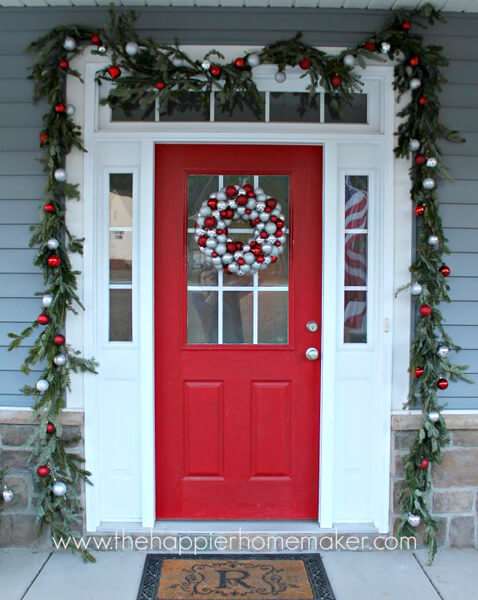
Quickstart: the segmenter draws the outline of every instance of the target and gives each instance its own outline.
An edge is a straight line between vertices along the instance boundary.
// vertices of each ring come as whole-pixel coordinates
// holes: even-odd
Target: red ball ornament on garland
[[[245,70],[247,67],[248,66],[245,58],[241,57],[239,57],[234,60],[234,67],[239,70]]]
[[[370,52],[372,52],[376,51],[376,45],[375,41],[371,40],[367,40],[363,45],[363,48]]]
[[[54,337],[53,341],[56,346],[61,346],[65,344],[65,337],[61,334],[56,334]]]
[[[415,370],[415,378],[419,379],[420,378],[422,377],[425,371],[423,367],[416,367]]]
[[[429,317],[432,313],[432,308],[430,305],[426,304],[422,304],[419,308],[419,312],[422,317]]]
[[[222,68],[218,65],[211,65],[209,69],[209,71],[212,77],[216,78],[216,79],[221,77],[222,72]]]
[[[406,19],[402,21],[401,25],[401,29],[404,31],[408,32],[412,28],[412,24],[410,20]]]
[[[121,70],[117,65],[112,65],[107,68],[107,72],[111,79],[115,80],[119,78],[121,74]]]
[[[445,378],[440,378],[437,382],[437,387],[441,390],[446,390],[448,387],[449,383],[447,379]]]
[[[208,207],[212,209],[210,210],[216,210],[217,208],[217,200],[214,198],[210,198],[207,202]]]
[[[310,69],[312,65],[312,61],[307,57],[303,57],[299,62],[299,66],[302,70],[306,70]]]
[[[210,229],[214,228],[216,226],[217,222],[216,218],[212,216],[210,216],[205,218],[204,223],[205,228]]]
[[[162,81],[159,81],[154,84],[155,89],[159,90],[160,91],[164,90],[167,86],[166,83]]]
[[[427,97],[423,95],[419,97],[418,102],[420,106],[424,106],[428,104],[429,101]]]
[[[47,435],[48,434],[54,434],[56,431],[56,427],[52,422],[48,422],[46,428]]]
[[[426,156],[422,154],[417,154],[415,157],[415,163],[417,166],[421,166],[425,164],[427,160]]]
[[[42,131],[39,136],[40,144],[40,146],[44,146],[48,141],[49,139],[49,135],[47,131]]]
[[[451,274],[451,270],[449,266],[445,264],[444,264],[440,266],[439,271],[443,277],[447,277]]]
[[[48,257],[47,262],[48,266],[52,268],[56,268],[60,266],[61,262],[61,258],[57,255],[53,255]]]
[[[247,194],[255,192],[252,184],[248,183],[247,183],[242,186],[242,187]]]
[[[40,465],[37,469],[36,471],[38,476],[41,478],[43,478],[47,477],[50,473],[50,468],[47,466],[49,465]]]
[[[343,81],[341,76],[337,74],[335,74],[331,77],[330,82],[332,86],[332,87],[337,88],[341,86]]]
[[[47,326],[50,321],[49,317],[47,314],[43,313],[37,317],[37,323],[43,326]]]
[[[66,111],[66,105],[63,103],[57,103],[54,108],[56,113],[61,114],[65,113]]]
[[[99,35],[95,33],[91,35],[90,40],[93,45],[100,46],[102,45],[102,41]]]
[[[415,67],[419,65],[421,61],[420,62],[420,57],[415,55],[410,58],[408,62],[410,66]]]
[[[58,63],[58,67],[62,70],[67,70],[69,67],[69,61],[65,58],[61,58]]]
[[[43,205],[43,211],[48,214],[52,214],[55,213],[56,209],[53,203],[48,202]]]
[[[236,194],[236,188],[234,185],[230,185],[226,187],[225,192],[227,197],[229,198],[233,198]]]
[[[428,467],[430,463],[429,459],[427,458],[423,458],[419,464],[419,469],[424,470],[426,470]]]
[[[415,213],[417,217],[420,217],[424,215],[426,210],[426,206],[422,203],[420,203],[416,205],[415,209]]]

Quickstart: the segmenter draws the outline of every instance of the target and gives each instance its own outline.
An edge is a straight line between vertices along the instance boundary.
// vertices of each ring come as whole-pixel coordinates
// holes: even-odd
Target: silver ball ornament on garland
[[[66,112],[68,116],[72,116],[75,114],[76,110],[75,106],[71,104],[68,104],[66,108]]]
[[[387,54],[390,52],[391,48],[391,44],[388,42],[382,42],[380,46],[380,50],[382,54]]]
[[[286,81],[287,77],[286,73],[283,71],[277,71],[274,77],[275,81],[279,83],[283,83]]]
[[[438,347],[437,351],[437,355],[441,358],[443,359],[447,357],[449,353],[449,347],[445,345],[442,345]]]
[[[343,61],[344,65],[350,68],[354,67],[355,65],[355,58],[354,56],[350,54],[346,54],[343,59]]]
[[[14,498],[14,494],[13,490],[9,488],[5,485],[3,490],[2,492],[2,496],[4,503],[8,504],[12,502]]]
[[[42,306],[46,308],[49,308],[51,305],[53,300],[53,296],[49,294],[47,294],[42,297]]]
[[[408,516],[407,520],[410,525],[415,528],[416,528],[420,525],[421,521],[421,517],[418,515],[417,515],[410,513]]]
[[[66,363],[66,356],[63,354],[57,354],[53,359],[54,364],[57,366],[64,366]]]
[[[421,294],[423,290],[423,289],[422,285],[418,282],[413,282],[410,287],[410,291],[412,295],[417,296]]]
[[[201,64],[202,69],[206,71],[209,70],[209,69],[211,65],[210,61],[206,60],[203,60]]]
[[[438,164],[438,162],[436,158],[434,157],[429,157],[426,162],[426,166],[429,168],[436,168]]]
[[[61,168],[59,168],[54,171],[54,179],[58,182],[65,182],[66,180],[66,173],[65,169]]]
[[[139,49],[139,47],[137,43],[133,41],[129,42],[125,45],[125,51],[128,56],[134,56],[138,53]]]
[[[252,53],[247,56],[246,60],[248,65],[252,68],[256,67],[260,65],[261,61],[259,54],[255,53]]]
[[[436,184],[434,179],[432,178],[425,178],[422,183],[423,188],[426,190],[432,190],[434,189]]]
[[[411,90],[415,90],[421,87],[422,83],[420,79],[416,78],[412,78],[410,81],[410,88]]]
[[[39,379],[36,383],[36,390],[41,393],[45,393],[49,388],[49,384],[47,380],[43,379]]]
[[[106,48],[105,46],[100,46],[97,48],[97,52],[100,54],[106,54],[107,49]]]
[[[440,415],[438,411],[432,411],[428,414],[428,418],[432,423],[436,423],[439,421],[440,417]]]
[[[76,49],[77,45],[76,41],[73,37],[69,36],[66,36],[63,44],[63,48],[68,51],[72,51]]]
[[[414,152],[418,151],[421,145],[419,140],[411,138],[409,142],[409,149]]]
[[[55,482],[52,487],[52,493],[57,497],[61,497],[65,496],[67,492],[67,488],[66,484],[62,481],[55,481]]]
[[[47,241],[47,245],[48,249],[53,250],[54,250],[58,249],[59,245],[59,241],[54,238],[52,238]]]
[[[431,247],[437,247],[439,244],[439,237],[433,234],[429,236],[427,242]]]

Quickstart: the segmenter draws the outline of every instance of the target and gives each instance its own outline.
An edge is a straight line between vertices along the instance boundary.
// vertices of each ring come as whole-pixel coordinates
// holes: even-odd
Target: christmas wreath
[[[268,195],[260,188],[255,188],[247,182],[244,186],[230,185],[211,195],[200,207],[196,220],[195,238],[200,250],[206,256],[206,263],[212,264],[216,269],[243,276],[251,272],[265,269],[271,264],[275,263],[283,251],[288,231],[286,226],[285,217],[282,213],[280,204],[276,199]],[[229,226],[237,219],[244,221],[253,229],[253,234],[247,243],[233,240],[229,235]]]

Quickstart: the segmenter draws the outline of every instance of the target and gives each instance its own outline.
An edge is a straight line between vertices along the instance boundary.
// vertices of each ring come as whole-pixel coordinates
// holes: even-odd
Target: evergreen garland
[[[65,225],[65,200],[79,198],[78,188],[67,182],[64,170],[66,156],[74,147],[83,150],[80,128],[75,124],[65,98],[67,75],[81,76],[70,67],[70,61],[87,46],[93,46],[92,53],[111,56],[111,65],[98,73],[98,81],[108,80],[116,82],[104,102],[113,107],[150,109],[159,95],[161,111],[176,106],[185,109],[188,102],[202,102],[208,106],[211,91],[215,91],[221,110],[230,112],[245,105],[260,115],[262,100],[254,81],[252,67],[261,64],[277,65],[276,79],[280,81],[286,68],[299,66],[309,81],[302,110],[315,103],[317,86],[330,93],[333,107],[338,111],[363,85],[354,64],[365,68],[367,59],[395,61],[394,86],[399,96],[411,91],[410,100],[402,111],[395,154],[399,158],[411,158],[411,196],[420,223],[415,263],[411,267],[413,289],[420,305],[410,362],[411,384],[409,407],[422,407],[422,424],[405,462],[406,485],[400,501],[403,514],[399,529],[399,535],[415,535],[418,524],[423,523],[425,540],[432,558],[436,551],[437,525],[426,504],[431,484],[431,464],[440,461],[442,449],[447,440],[447,432],[437,395],[438,386],[443,389],[448,380],[464,379],[464,367],[450,364],[446,350],[458,350],[444,330],[438,304],[450,301],[446,279],[450,269],[443,264],[443,257],[448,251],[438,210],[437,178],[447,177],[437,142],[440,138],[460,142],[458,134],[444,126],[439,119],[439,94],[445,81],[441,69],[448,64],[440,46],[426,46],[415,28],[443,20],[441,13],[427,3],[417,10],[395,13],[386,27],[357,46],[331,56],[306,44],[300,34],[289,40],[276,42],[228,63],[218,51],[212,49],[201,61],[193,60],[176,45],[160,44],[149,38],[140,38],[135,29],[135,15],[131,12],[112,12],[109,26],[100,32],[79,26],[57,27],[29,47],[36,57],[31,76],[35,86],[35,99],[44,98],[50,103],[40,138],[47,178],[46,199],[41,222],[33,228],[31,246],[39,249],[35,264],[44,271],[46,307],[39,319],[18,335],[13,334],[10,348],[14,348],[40,329],[23,365],[25,374],[38,362],[45,364],[40,386],[23,388],[26,394],[35,397],[34,410],[40,424],[33,440],[32,461],[37,470],[41,492],[39,516],[56,538],[74,535],[81,521],[80,485],[89,478],[80,456],[67,451],[61,437],[60,413],[64,406],[71,372],[95,372],[96,363],[80,356],[63,338],[67,311],[76,311],[81,305],[77,292],[77,272],[72,270],[69,253],[82,252],[82,241],[71,234]],[[55,480],[67,483],[67,494],[58,496],[52,493]],[[60,351],[67,363],[58,365],[55,361]],[[83,552],[85,559],[93,559],[88,552]]]

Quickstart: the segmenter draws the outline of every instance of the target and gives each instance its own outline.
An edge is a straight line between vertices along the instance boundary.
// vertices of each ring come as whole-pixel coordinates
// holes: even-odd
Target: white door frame
[[[154,148],[156,143],[208,143],[320,145],[324,147],[323,242],[322,362],[319,497],[319,517],[321,530],[335,525],[337,432],[334,425],[336,421],[337,303],[336,283],[338,226],[336,205],[327,202],[327,198],[339,198],[339,152],[349,145],[365,144],[377,148],[382,159],[379,197],[391,200],[383,203],[381,222],[382,245],[386,264],[392,264],[395,250],[395,270],[403,274],[403,264],[409,265],[410,244],[398,261],[394,238],[394,224],[397,220],[397,185],[393,202],[389,190],[394,190],[394,171],[398,167],[393,157],[394,105],[392,89],[392,68],[388,67],[371,67],[366,73],[377,77],[383,84],[382,104],[383,126],[380,132],[368,133],[356,127],[343,128],[295,124],[194,123],[182,124],[126,124],[121,128],[98,130],[97,87],[94,82],[94,72],[105,63],[103,58],[82,56],[76,66],[84,76],[85,86],[69,77],[68,96],[75,99],[78,122],[83,128],[87,154],[74,152],[67,158],[68,181],[80,183],[82,203],[68,206],[67,221],[73,232],[85,238],[84,258],[74,256],[74,265],[82,271],[80,291],[86,307],[85,313],[67,318],[67,338],[87,355],[97,355],[100,346],[96,317],[98,298],[96,273],[98,264],[97,193],[95,166],[99,158],[101,144],[137,143],[140,171],[138,192],[141,203],[138,226],[141,236],[141,274],[140,278],[141,316],[139,323],[139,363],[141,367],[138,394],[140,404],[139,423],[139,470],[140,501],[138,519],[143,528],[155,526],[155,451],[154,336],[152,326],[154,311],[154,273],[153,269],[154,229]],[[383,269],[380,282],[384,291],[380,317],[391,334],[383,337],[384,368],[391,374],[383,386],[383,400],[375,403],[372,418],[380,442],[380,451],[373,476],[374,488],[373,527],[383,533],[389,530],[389,490],[392,339],[391,327],[394,308],[394,269]],[[84,406],[86,467],[93,472],[94,486],[86,488],[86,519],[88,531],[95,531],[105,523],[101,497],[101,460],[99,442],[102,435],[99,413],[98,382],[100,376],[76,376],[67,402],[70,408]],[[406,368],[403,349],[394,356]],[[409,299],[399,300],[399,310],[406,310]],[[407,217],[399,213],[400,224],[407,223]]]

